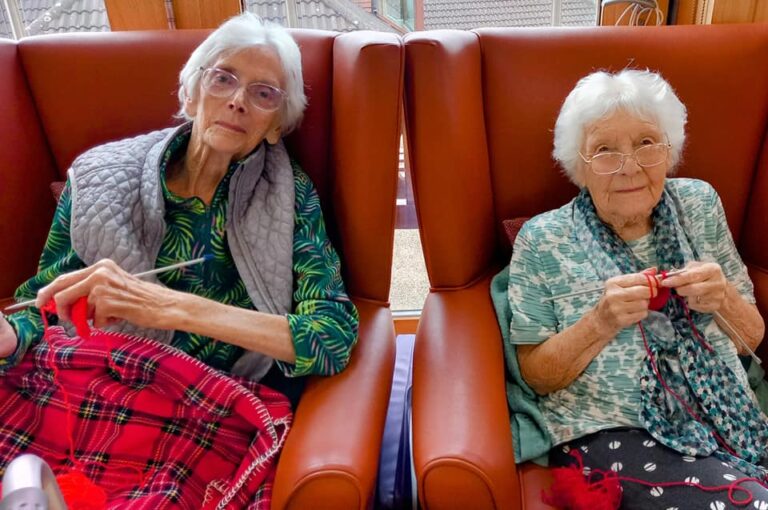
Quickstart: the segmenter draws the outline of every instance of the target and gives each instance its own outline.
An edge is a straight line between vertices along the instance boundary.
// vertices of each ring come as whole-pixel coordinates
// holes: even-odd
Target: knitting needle
[[[758,365],[762,364],[761,360],[748,345],[745,341],[732,325],[724,318],[720,312],[716,311],[715,310],[714,314],[734,335],[736,339],[743,349],[748,352],[751,357]]]
[[[150,270],[138,273],[132,276],[139,278],[166,272],[179,268],[197,264],[211,259],[212,255],[209,254],[198,258],[169,265],[161,268],[157,268]],[[36,299],[26,301],[17,303],[6,308],[2,311],[14,311],[35,305]]]
[[[601,286],[582,290],[560,295],[543,298],[541,302],[546,302],[558,299],[574,297],[578,296],[592,293],[603,290],[605,286]],[[671,270],[666,273],[666,277],[676,276],[677,275],[682,274],[687,271],[684,268],[682,269]],[[657,273],[656,277],[659,278],[663,275]]]
[[[736,340],[741,346],[751,357],[757,364],[761,365],[762,361],[748,345],[738,332],[717,310],[714,314],[725,326],[734,336]],[[575,296],[587,294],[603,290],[603,287],[599,287],[595,288],[587,289],[567,294],[545,298],[541,301],[545,302],[561,298],[575,297]],[[667,272],[665,277],[675,276],[683,273],[687,270],[683,269],[673,270]],[[659,273],[656,277],[661,277]]]

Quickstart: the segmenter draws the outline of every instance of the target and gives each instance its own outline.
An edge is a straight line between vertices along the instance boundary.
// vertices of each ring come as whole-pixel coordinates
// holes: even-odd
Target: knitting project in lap
[[[683,454],[705,456],[713,454],[750,476],[764,479],[768,473],[760,464],[768,460],[768,420],[728,366],[707,343],[703,335],[703,314],[688,309],[683,299],[673,292],[672,297],[659,312],[649,311],[649,316],[638,326],[643,329],[651,357],[646,355],[641,377],[641,398],[640,421],[650,434],[663,444]],[[603,280],[620,274],[638,273],[644,269],[631,250],[598,216],[589,192],[584,188],[576,200],[576,207],[581,217],[581,240],[585,243],[593,264]],[[674,202],[666,189],[652,214],[653,230],[657,259],[662,269],[683,268],[686,263],[683,246],[686,241]],[[662,381],[675,392],[685,405],[668,393]],[[693,410],[698,416],[698,421],[688,411]],[[661,380],[654,371],[654,360]],[[686,251],[693,249],[686,244]]]
[[[257,383],[231,377],[214,370],[180,351],[147,339],[94,330],[88,339],[69,337],[61,327],[51,327],[43,340],[16,365],[0,377],[0,466],[3,472],[10,461],[23,453],[33,453],[45,459],[56,473],[79,470],[107,492],[109,509],[269,509],[277,456],[287,435],[291,419],[289,403],[284,396]]]

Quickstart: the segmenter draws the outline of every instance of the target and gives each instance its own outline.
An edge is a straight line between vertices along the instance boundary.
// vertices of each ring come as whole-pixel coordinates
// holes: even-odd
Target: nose
[[[239,87],[232,95],[229,99],[228,104],[228,109],[243,113],[247,110],[245,108],[246,104],[246,96],[245,98],[246,91],[245,87]]]
[[[624,163],[620,173],[628,175],[632,175],[642,170],[642,168],[637,162],[633,153],[630,155],[625,157]]]

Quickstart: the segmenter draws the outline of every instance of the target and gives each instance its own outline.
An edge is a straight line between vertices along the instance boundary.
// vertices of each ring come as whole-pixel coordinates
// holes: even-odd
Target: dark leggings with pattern
[[[690,481],[706,486],[726,486],[739,479],[748,478],[745,474],[733,468],[714,457],[693,457],[685,456],[658,443],[644,430],[623,428],[601,431],[555,447],[550,451],[549,460],[552,467],[575,465],[575,458],[568,452],[577,448],[582,455],[585,470],[614,470],[621,476],[635,478],[651,483],[685,482]],[[673,509],[718,510],[741,508],[768,510],[768,488],[755,482],[745,482],[740,485],[751,493],[752,499],[748,504],[735,504],[730,501],[727,488],[716,492],[707,492],[699,488],[690,486],[650,486],[621,480],[623,492],[621,508],[629,510]],[[734,491],[731,496],[736,500],[745,500],[749,495],[743,491]]]

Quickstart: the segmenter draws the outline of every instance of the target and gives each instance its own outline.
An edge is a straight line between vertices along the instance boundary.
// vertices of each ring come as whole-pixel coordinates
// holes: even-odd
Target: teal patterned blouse
[[[295,218],[293,247],[294,303],[293,313],[287,315],[296,353],[295,364],[276,362],[284,377],[295,377],[313,374],[332,375],[342,370],[346,365],[358,333],[358,312],[346,294],[340,271],[340,261],[327,236],[318,196],[308,176],[294,163],[295,193]],[[184,133],[173,141],[164,155],[160,168],[166,209],[165,218],[167,228],[156,264],[160,267],[210,254],[214,257],[203,263],[163,273],[157,276],[163,284],[173,289],[194,294],[240,308],[255,309],[253,304],[237,271],[229,249],[225,227],[229,181],[239,162],[232,163],[227,174],[219,184],[209,206],[197,197],[183,198],[174,194],[165,186],[165,170],[170,160],[186,151],[190,133]],[[68,182],[58,203],[53,222],[39,265],[37,274],[18,288],[14,297],[19,300],[33,299],[39,289],[53,281],[59,275],[86,267],[72,248],[70,237],[71,196]],[[242,352],[242,348],[207,337],[177,330],[172,340],[172,345],[217,369],[229,371]],[[0,361],[0,366],[13,366],[35,342],[42,337],[43,329],[39,310],[32,307],[7,317],[19,337],[19,346],[13,355]]]

